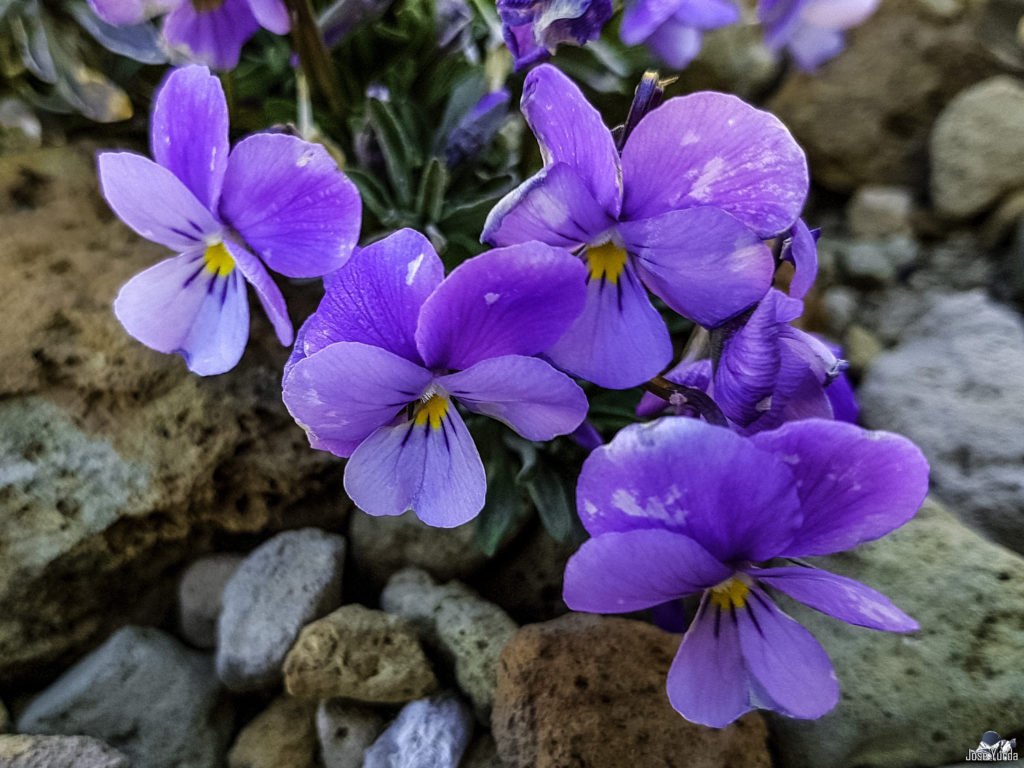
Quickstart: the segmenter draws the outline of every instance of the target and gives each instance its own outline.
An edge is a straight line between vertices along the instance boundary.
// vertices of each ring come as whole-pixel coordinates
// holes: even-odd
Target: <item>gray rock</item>
[[[383,732],[366,753],[363,768],[457,768],[469,742],[473,729],[473,717],[468,707],[452,694],[443,694],[438,696],[411,702],[403,708],[394,722]]]
[[[918,621],[922,629],[909,635],[891,634],[854,627],[786,600],[786,609],[815,635],[832,658],[842,691],[836,709],[814,722],[772,717],[778,764],[790,768],[911,768],[962,761],[987,729],[1010,735],[1024,727],[1024,624],[1020,607],[1024,604],[1024,559],[974,534],[934,502],[928,501],[914,520],[893,534],[845,553],[820,559],[816,564],[876,588]]]
[[[281,533],[267,541],[248,555],[224,588],[217,640],[217,674],[231,690],[241,691],[269,687],[280,681],[282,663],[304,624],[325,614],[340,604],[345,541],[342,537],[311,528]]]
[[[316,713],[316,725],[320,746],[321,757],[325,768],[362,768],[366,750],[371,746],[383,729],[387,720],[377,711],[364,706],[355,705],[338,699],[320,701]]]
[[[876,239],[893,235],[908,234],[911,230],[911,214],[913,206],[912,192],[906,187],[875,185],[866,185],[859,188],[850,200],[847,209],[847,221],[849,229],[855,237],[863,239]]]
[[[874,334],[857,324],[853,324],[847,329],[842,347],[843,351],[843,356],[849,363],[851,373],[856,377],[860,377],[863,373],[883,350],[882,344]]]
[[[485,723],[489,721],[495,698],[499,658],[502,650],[519,626],[500,607],[483,599],[459,582],[453,582],[440,586],[424,571],[412,568],[394,574],[381,596],[382,609],[411,620],[428,642],[453,664],[457,684],[473,703],[478,717]]]
[[[131,768],[131,764],[125,755],[99,740],[87,736],[32,735],[0,735],[0,764],[5,768]]]
[[[146,768],[205,768],[219,765],[227,731],[231,726],[229,713],[218,705],[218,684],[207,656],[187,649],[166,633],[154,628],[127,627],[115,633],[102,646],[76,664],[35,699],[18,719],[17,728],[22,733],[85,735],[99,738],[126,754],[135,763]]]
[[[1024,87],[1019,80],[1008,76],[998,76],[979,83],[965,90],[948,103],[935,124],[930,141],[932,199],[939,213],[952,218],[965,218],[983,211],[1006,193],[1024,186],[1024,137],[1019,129],[1024,122]]]
[[[959,294],[931,296],[919,316],[903,328],[903,343],[873,360],[859,391],[862,423],[870,427],[898,432],[917,442],[930,461],[932,486],[938,497],[947,502],[964,521],[1008,547],[1024,552],[1024,529],[1021,525],[1021,511],[1024,507],[1024,412],[1021,408],[1021,393],[1024,389],[1024,327],[1018,314],[989,300],[981,291]]]
[[[243,560],[242,556],[231,554],[215,554],[197,559],[187,567],[181,576],[178,586],[178,620],[181,633],[185,640],[198,648],[211,649],[216,648],[217,624],[221,610],[223,589]]]
[[[896,277],[896,271],[884,248],[879,243],[855,242],[848,244],[839,251],[839,264],[844,282],[860,288],[877,288],[893,283]]]
[[[976,288],[986,288],[993,283],[993,263],[984,256],[985,250],[972,231],[962,231],[951,235],[944,241],[933,246],[926,251],[918,266],[910,278],[909,285],[916,290],[945,292],[970,290]]]
[[[317,768],[317,741],[314,720],[314,708],[312,704],[281,695],[244,727],[238,735],[228,755],[227,768]]]
[[[828,330],[833,337],[840,338],[852,322],[856,314],[859,302],[858,293],[852,289],[844,286],[833,286],[828,289],[824,296],[824,303]]]

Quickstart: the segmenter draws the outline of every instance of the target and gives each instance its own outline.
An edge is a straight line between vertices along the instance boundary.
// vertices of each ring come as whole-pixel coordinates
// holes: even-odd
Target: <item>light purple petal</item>
[[[825,394],[829,401],[835,419],[853,424],[856,423],[859,413],[859,406],[849,378],[845,373],[841,373],[833,382],[826,387]]]
[[[285,134],[257,134],[240,141],[231,152],[225,178],[220,211],[271,269],[290,277],[316,277],[338,269],[347,261],[358,238],[361,219],[361,202],[357,191],[323,147]]]
[[[802,209],[809,185],[808,171],[804,154],[783,124],[771,114],[753,108],[733,96],[708,91],[670,99],[643,118],[626,143],[622,156],[625,196],[622,219],[645,219],[671,210],[706,205],[722,208],[765,238],[790,228]]]
[[[171,46],[184,52],[191,61],[208,65],[216,70],[225,71],[233,69],[238,63],[242,46],[258,30],[259,25],[251,11],[247,0],[225,0],[220,6],[210,11],[197,11],[191,2],[183,2],[165,17],[162,29],[164,37]]]
[[[782,356],[779,339],[779,326],[775,314],[775,294],[773,290],[758,306],[742,326],[725,339],[722,344],[720,357],[714,373],[713,397],[727,417],[742,426],[748,425],[771,408],[771,396],[777,385]]]
[[[801,22],[794,30],[787,44],[788,49],[794,60],[800,68],[806,71],[814,71],[822,64],[838,55],[843,49],[844,41],[843,34],[840,30],[826,29]]]
[[[729,613],[736,616],[739,626],[739,637],[742,654],[750,673],[771,700],[770,707],[792,718],[813,719],[822,716],[838,703],[839,685],[828,656],[814,637],[796,621],[777,608],[761,589],[754,586],[747,597],[746,608],[730,609]]]
[[[638,385],[658,374],[671,362],[672,350],[671,340],[663,319],[652,305],[645,289],[636,275],[631,264],[627,263],[615,284],[602,277],[590,278],[586,285],[586,303],[582,312],[561,339],[548,350],[547,355],[556,365],[574,375],[610,389],[624,389]]]
[[[793,566],[748,571],[750,575],[762,582],[817,610],[848,623],[873,629],[896,632],[909,632],[919,629],[918,623],[897,608],[887,597],[857,581],[819,569]]]
[[[526,120],[539,142],[545,166],[563,162],[575,170],[601,208],[614,218],[621,208],[621,184],[618,154],[610,132],[604,124],[600,114],[586,99],[578,87],[556,67],[545,63],[532,70],[524,81],[521,109]]]
[[[216,210],[228,158],[228,110],[220,80],[201,65],[172,69],[156,94],[150,126],[151,151],[156,162],[172,171],[208,210]]]
[[[741,14],[736,5],[730,0],[679,0],[678,6],[674,15],[676,19],[702,29],[709,30],[735,23],[741,20]]]
[[[398,515],[411,508],[426,525],[449,528],[466,523],[477,515],[483,507],[486,493],[485,472],[477,450],[463,421],[454,406],[450,406],[438,428],[412,421],[378,430],[356,449],[346,467],[344,482],[346,493],[361,510],[373,515]]]
[[[204,240],[219,238],[222,227],[202,204],[171,171],[140,155],[124,152],[103,152],[98,155],[97,161],[101,190],[107,202],[120,219],[142,237],[178,251],[184,251],[204,244]]]
[[[728,429],[688,418],[668,417],[652,423],[626,426],[609,444],[593,451],[584,463],[577,486],[578,511],[584,527],[595,537],[613,531],[662,528],[690,536],[722,562],[767,560],[786,548],[802,521],[792,475],[781,460]]]
[[[593,198],[581,179],[573,169],[564,164],[559,163],[545,168],[502,198],[489,213],[481,235],[481,241],[497,246],[511,245],[536,240],[554,246],[572,248],[588,242],[610,229],[615,223]]]
[[[341,341],[357,341],[383,348],[417,364],[422,362],[415,343],[415,332],[421,307],[426,299],[440,284],[444,276],[444,266],[429,241],[422,234],[410,229],[402,229],[364,248],[357,248],[348,262],[325,281],[325,294],[317,310],[308,319],[296,344],[299,356],[310,355],[329,344]]]
[[[651,607],[705,589],[728,579],[734,572],[719,562],[695,541],[683,535],[663,530],[637,530],[620,533],[607,533],[584,542],[566,565],[563,594],[565,603],[571,610],[595,613],[625,613]]]
[[[313,437],[322,440],[339,442],[347,446],[366,439],[379,428],[389,423],[403,408],[418,400],[433,378],[430,372],[384,349],[357,342],[338,342],[296,363],[288,372],[283,383],[283,400],[294,419]]]
[[[237,244],[226,241],[224,244],[234,260],[237,267],[245,279],[254,290],[260,303],[271,322],[280,343],[285,346],[291,345],[294,337],[293,327],[288,315],[286,303],[280,290],[259,259]]]
[[[281,35],[287,34],[291,28],[287,10],[282,0],[248,0],[250,9],[258,22],[262,27],[276,34]]]
[[[803,219],[798,219],[792,230],[790,244],[783,250],[782,258],[792,262],[794,266],[794,274],[790,283],[789,292],[790,296],[799,299],[803,299],[812,287],[816,279],[818,270],[818,263],[816,243],[821,230],[810,231]]]
[[[192,371],[200,375],[215,375],[234,368],[243,353],[249,332],[249,315],[244,279],[236,269],[225,275],[216,275],[206,268],[201,247],[163,261],[135,276],[122,287],[114,302],[114,312],[129,334],[147,346],[160,352],[181,354]]]
[[[729,214],[717,208],[704,206],[665,213],[659,216],[620,224],[619,231],[629,252],[637,258],[637,269],[643,283],[677,312],[707,327],[718,325],[761,300],[769,289],[774,271],[774,262],[771,252],[754,232]]]
[[[557,436],[571,433],[581,424],[587,413],[588,403],[584,392],[573,380],[538,358],[510,355],[480,361],[468,369],[438,378],[438,384],[469,409],[501,421],[528,440],[547,441]]]
[[[802,20],[808,24],[826,29],[833,29],[838,30],[847,29],[861,24],[874,13],[881,0],[811,0],[803,8],[800,15]]]
[[[107,23],[116,26],[129,26],[141,23],[148,19],[167,12],[176,7],[182,0],[89,0],[89,4],[98,16]]]
[[[733,620],[735,611],[724,614],[705,597],[695,618],[685,635],[668,674],[667,689],[672,707],[689,721],[717,728],[724,727],[755,707],[751,700],[751,681],[742,657],[737,623]]]
[[[461,264],[443,281],[423,305],[416,334],[417,346],[427,366],[433,368],[465,369],[484,359],[506,355],[532,355],[542,352],[558,340],[582,310],[585,299],[585,266],[565,250],[533,242],[485,252]]]
[[[645,44],[649,50],[669,67],[680,70],[686,68],[699,53],[701,48],[703,35],[701,31],[687,24],[670,19],[659,27],[645,40]]]
[[[661,25],[674,15],[680,5],[680,0],[632,0],[625,5],[620,27],[620,39],[627,45],[638,45],[644,42]]]
[[[928,490],[928,463],[918,448],[906,438],[886,432],[870,432],[847,423],[821,420],[789,422],[776,430],[760,433],[750,438],[753,444],[780,457],[791,469],[805,519],[793,542],[777,555],[796,557],[834,553],[880,537],[906,523],[917,512]]]

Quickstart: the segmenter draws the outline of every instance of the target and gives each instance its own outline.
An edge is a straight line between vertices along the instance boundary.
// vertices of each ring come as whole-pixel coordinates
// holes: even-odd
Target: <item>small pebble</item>
[[[325,768],[362,768],[366,751],[383,730],[387,722],[384,716],[373,709],[337,699],[320,701],[316,711],[316,725],[322,759]]]
[[[859,188],[853,196],[847,208],[847,222],[852,235],[861,239],[883,238],[892,235],[910,233],[913,202],[911,191],[904,187],[873,185],[867,185]]]
[[[228,768],[316,768],[317,741],[314,720],[314,708],[312,704],[283,696],[273,700],[269,706],[242,729],[228,755]]]
[[[183,572],[178,585],[178,620],[182,637],[193,646],[203,649],[212,649],[216,647],[217,622],[221,611],[223,589],[243,560],[242,556],[231,554],[215,554],[194,560]]]
[[[443,694],[432,698],[415,701],[406,705],[395,720],[367,751],[363,768],[458,768],[473,731],[473,717],[468,707],[452,694]]]
[[[0,735],[0,765],[4,768],[133,768],[125,755],[99,740],[87,736],[39,735]]]

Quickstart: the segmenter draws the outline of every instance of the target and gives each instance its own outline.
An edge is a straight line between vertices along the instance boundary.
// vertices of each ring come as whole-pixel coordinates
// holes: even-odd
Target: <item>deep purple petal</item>
[[[601,276],[592,278],[586,284],[586,303],[583,311],[559,341],[548,350],[547,355],[556,365],[574,375],[610,389],[624,389],[638,385],[661,372],[671,362],[672,350],[671,340],[663,319],[652,305],[645,289],[636,275],[631,264],[627,263],[615,283]]]
[[[287,10],[282,0],[248,0],[249,7],[260,26],[276,34],[281,35],[287,34],[291,28]]]
[[[429,241],[422,234],[410,229],[402,229],[364,248],[357,248],[348,262],[325,281],[325,294],[317,310],[308,319],[296,344],[299,356],[310,355],[329,344],[341,341],[356,341],[384,348],[417,364],[422,362],[415,344],[415,332],[420,310],[425,300],[441,282],[444,276],[444,266]]]
[[[690,360],[683,360],[663,376],[673,383],[707,392],[710,384],[712,373],[712,368],[710,359]],[[650,392],[645,392],[636,408],[637,417],[648,417],[659,413],[669,407],[669,402],[661,397]]]
[[[729,613],[735,616],[739,625],[739,637],[743,658],[751,675],[760,685],[771,700],[771,707],[792,718],[813,719],[822,716],[838,703],[839,685],[828,656],[814,637],[801,625],[776,607],[763,591],[754,585],[747,597],[746,608],[730,609]]]
[[[588,403],[583,390],[570,378],[539,358],[509,355],[480,361],[468,369],[438,378],[438,384],[469,409],[501,421],[528,440],[547,441],[559,435],[569,434],[581,424],[587,413]]]
[[[702,590],[728,579],[733,571],[719,562],[695,541],[681,534],[656,529],[604,534],[587,540],[567,562],[564,579],[564,601],[571,610],[595,613],[624,613],[648,608]]]
[[[724,727],[755,707],[751,700],[750,677],[742,657],[737,623],[728,614],[724,616],[705,598],[694,620],[685,635],[668,674],[667,691],[672,707],[689,721],[717,728]]]
[[[122,287],[114,302],[114,312],[129,334],[147,346],[160,352],[182,354],[191,371],[204,376],[222,373],[234,367],[243,354],[249,331],[249,317],[245,283],[239,271],[233,270],[227,275],[216,274],[205,266],[202,248],[198,248],[163,261],[135,276]]]
[[[797,220],[792,229],[790,242],[783,251],[782,258],[792,262],[794,266],[794,274],[789,287],[789,295],[798,299],[803,299],[812,287],[816,279],[818,270],[818,263],[816,242],[820,234],[820,228],[811,232],[802,218]]]
[[[880,537],[906,523],[918,510],[928,490],[928,463],[918,448],[906,438],[886,432],[870,432],[847,423],[818,420],[789,422],[776,430],[755,435],[750,438],[753,444],[780,457],[792,471],[804,516],[804,522],[790,545],[776,555],[796,557],[834,553]]]
[[[614,141],[600,114],[586,99],[578,87],[556,67],[545,63],[532,70],[524,81],[521,109],[526,120],[539,142],[545,166],[562,163],[572,168],[584,183],[601,208],[614,218],[621,208],[621,194],[619,160]]]
[[[219,238],[222,228],[209,211],[170,170],[140,155],[124,152],[103,152],[98,155],[97,161],[101,190],[106,201],[122,221],[144,238],[178,251],[183,251],[203,245],[207,238]]]
[[[774,290],[755,309],[745,323],[722,343],[721,351],[714,375],[714,398],[729,419],[742,426],[748,425],[771,408],[771,396],[777,384],[782,357],[779,339],[779,325],[775,319]]]
[[[643,118],[626,143],[622,156],[625,196],[622,219],[646,219],[671,210],[707,205],[724,209],[765,238],[788,229],[796,220],[804,204],[809,185],[807,164],[803,153],[783,124],[771,114],[753,108],[733,96],[708,91],[670,99]]]
[[[793,566],[748,571],[750,575],[760,581],[819,611],[846,622],[873,629],[896,632],[909,632],[919,629],[918,623],[897,608],[887,597],[857,581],[819,569]]]
[[[338,269],[347,261],[358,238],[361,219],[361,200],[355,187],[341,171],[323,147],[285,134],[256,134],[238,142],[230,155],[221,201],[221,213],[239,232],[271,269],[290,277],[316,277]]]
[[[288,315],[286,303],[279,288],[267,272],[261,261],[242,247],[234,243],[224,242],[226,247],[246,281],[251,285],[273,326],[280,343],[285,346],[291,345],[294,337],[293,327]]]
[[[769,560],[787,547],[801,522],[798,498],[793,488],[793,476],[781,460],[728,429],[688,418],[668,417],[652,423],[626,426],[609,444],[592,452],[583,465],[577,488],[578,511],[583,525],[594,537],[609,532],[662,527],[691,537],[722,562]]]
[[[461,417],[453,406],[449,406],[438,427],[412,421],[395,426],[381,428],[364,441],[353,453],[346,468],[344,483],[347,494],[360,509],[372,515],[398,515],[411,508],[425,524],[443,528],[456,527],[474,518],[483,507],[486,493],[485,472],[477,450]]]
[[[224,71],[233,69],[238,63],[242,46],[258,30],[259,25],[251,11],[247,0],[224,0],[222,4],[210,11],[197,11],[192,2],[183,2],[165,17],[162,29],[164,37],[171,46],[184,52],[189,60],[207,65],[217,70]]]
[[[677,312],[707,327],[718,325],[761,300],[771,286],[774,264],[771,252],[754,232],[729,214],[717,208],[704,206],[665,213],[659,216],[620,224],[619,229],[627,250],[637,258],[637,269],[643,283]]]
[[[859,406],[849,378],[844,371],[833,382],[826,387],[825,394],[831,406],[835,420],[847,422],[852,424],[856,423],[859,413]]]
[[[422,306],[415,343],[429,368],[465,369],[484,359],[506,355],[532,355],[542,352],[558,340],[582,310],[585,299],[585,266],[565,250],[533,242],[485,252],[461,264],[443,281]]]
[[[572,248],[590,241],[613,226],[614,222],[594,199],[576,172],[567,165],[559,163],[545,168],[502,198],[489,213],[481,235],[481,241],[497,246],[511,245],[536,240],[554,246]]]
[[[288,372],[283,383],[283,399],[291,415],[310,436],[321,440],[338,441],[346,445],[355,444],[367,438],[379,428],[389,423],[403,408],[418,400],[432,379],[431,373],[419,366],[384,349],[357,342],[338,342],[296,363]]]
[[[216,210],[228,158],[228,110],[220,80],[201,65],[172,69],[156,94],[150,126],[151,151],[156,162],[172,171],[208,210]]]
[[[525,67],[549,56],[550,52],[536,41],[532,21],[524,24],[510,24],[503,21],[503,38],[513,57],[515,70],[519,71]]]

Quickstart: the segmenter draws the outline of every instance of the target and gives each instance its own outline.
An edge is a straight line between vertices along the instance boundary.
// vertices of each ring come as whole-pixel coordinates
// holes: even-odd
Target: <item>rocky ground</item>
[[[279,375],[285,356],[259,312],[242,366],[230,375],[202,380],[187,374],[180,360],[150,352],[124,335],[109,309],[119,284],[163,255],[117,222],[97,195],[91,144],[9,152],[0,158],[0,297],[6,312],[0,346],[0,699],[0,766],[183,768],[442,768],[604,766],[935,768],[961,762],[986,730],[1024,738],[1024,377],[1024,209],[1024,82],[993,21],[1005,4],[973,0],[886,0],[877,16],[852,34],[849,50],[815,76],[779,73],[748,40],[714,35],[695,71],[752,96],[773,88],[769,102],[808,150],[818,188],[809,223],[823,226],[821,279],[808,305],[808,325],[842,343],[858,388],[863,425],[905,433],[931,461],[933,496],[912,523],[886,539],[826,560],[829,568],[880,589],[920,622],[921,632],[897,637],[855,628],[788,605],[831,654],[844,692],[837,710],[813,723],[752,714],[720,732],[688,724],[671,710],[662,688],[678,638],[637,619],[568,615],[560,600],[561,570],[570,552],[527,521],[490,560],[477,549],[471,528],[430,530],[410,516],[382,520],[351,511],[341,492],[341,463],[310,449],[280,402]],[[294,318],[304,316],[317,298],[313,285],[285,285]]]

